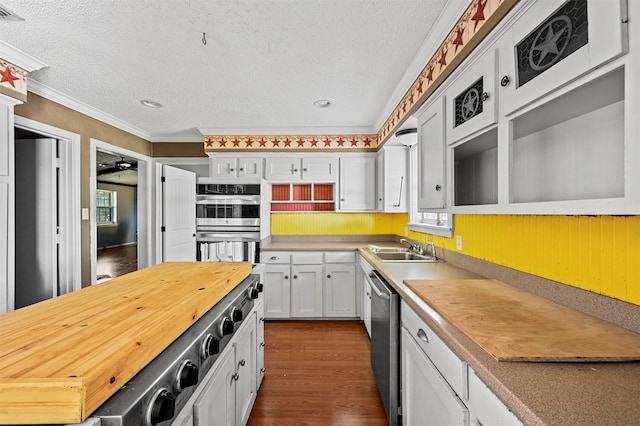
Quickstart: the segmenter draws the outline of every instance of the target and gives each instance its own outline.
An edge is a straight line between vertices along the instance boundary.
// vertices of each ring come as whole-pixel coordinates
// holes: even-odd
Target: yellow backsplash
[[[403,235],[421,242],[433,241],[436,245],[456,252],[456,236],[462,236],[462,253],[474,257],[635,304],[640,306],[640,216],[560,216],[538,215],[455,215],[455,233],[453,239],[407,230],[407,214],[363,213],[322,213],[290,214],[272,214],[272,231],[273,235],[354,234],[392,234]]]

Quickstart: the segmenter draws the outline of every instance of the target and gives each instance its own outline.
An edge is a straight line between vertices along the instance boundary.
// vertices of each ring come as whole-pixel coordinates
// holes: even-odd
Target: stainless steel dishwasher
[[[371,311],[371,364],[379,392],[382,400],[389,424],[393,426],[400,424],[399,371],[399,358],[400,298],[396,291],[391,287],[377,271],[373,270],[368,276],[372,288]]]

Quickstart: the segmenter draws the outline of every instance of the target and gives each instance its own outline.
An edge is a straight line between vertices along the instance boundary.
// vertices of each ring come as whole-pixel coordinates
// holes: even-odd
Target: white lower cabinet
[[[359,280],[358,284],[361,289],[361,317],[368,335],[371,337],[371,286],[369,282],[368,276],[373,269],[370,264],[359,255],[358,256],[358,272]]]
[[[291,318],[317,317],[321,317],[323,312],[323,292],[322,265],[291,265]]]
[[[402,329],[401,336],[401,384],[403,425],[438,425],[509,426],[522,424],[516,417],[480,379],[471,368],[454,353],[416,313],[403,300],[401,310]]]
[[[355,265],[351,264],[324,264],[325,273],[324,280],[324,300],[325,304],[324,317],[356,317],[356,293],[355,270]]]
[[[255,308],[256,314],[255,318],[256,324],[256,352],[257,350],[256,359],[256,389],[259,389],[265,374],[265,363],[264,359],[265,353],[264,321],[264,304],[261,296]]]
[[[193,424],[197,426],[222,425],[235,426],[236,422],[235,395],[235,382],[234,378],[235,370],[235,351],[232,349],[226,351],[218,363],[215,374],[211,378],[196,401],[193,406]]]
[[[471,424],[475,426],[488,426],[492,425],[509,426],[523,425],[517,418],[479,378],[473,370],[469,366],[469,397],[468,404],[470,411]]]
[[[259,366],[258,355],[260,351],[257,325],[259,321],[258,314],[262,301],[258,302],[215,362],[214,366],[206,375],[185,408],[174,419],[172,424],[182,426],[234,426],[247,424],[252,409],[255,401],[259,382],[257,371]]]
[[[292,252],[262,252],[261,262],[266,264],[265,273],[265,310],[264,317],[268,319],[287,318],[334,318],[338,317],[353,318],[357,317],[355,271],[355,252],[325,252],[296,251]]]
[[[466,407],[426,355],[417,344],[407,330],[403,328],[401,338],[402,393],[403,419],[403,425],[468,425],[469,413]]]

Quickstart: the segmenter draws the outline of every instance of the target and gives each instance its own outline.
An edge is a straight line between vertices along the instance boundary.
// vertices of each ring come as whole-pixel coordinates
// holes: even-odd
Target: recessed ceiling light
[[[152,108],[162,108],[162,104],[159,103],[151,100],[142,100],[139,102],[145,106]]]
[[[327,99],[318,99],[320,100],[316,100],[313,104],[316,108],[327,108],[331,106],[331,101]]]

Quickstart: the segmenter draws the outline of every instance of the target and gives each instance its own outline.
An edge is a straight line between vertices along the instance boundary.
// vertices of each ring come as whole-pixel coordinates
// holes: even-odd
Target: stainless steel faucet
[[[431,251],[432,256],[434,260],[437,260],[435,245],[433,242],[428,242],[427,245],[427,247],[429,247]]]
[[[408,240],[403,238],[402,238],[398,241],[401,243],[407,243],[410,248],[412,249],[414,248],[414,244]]]

